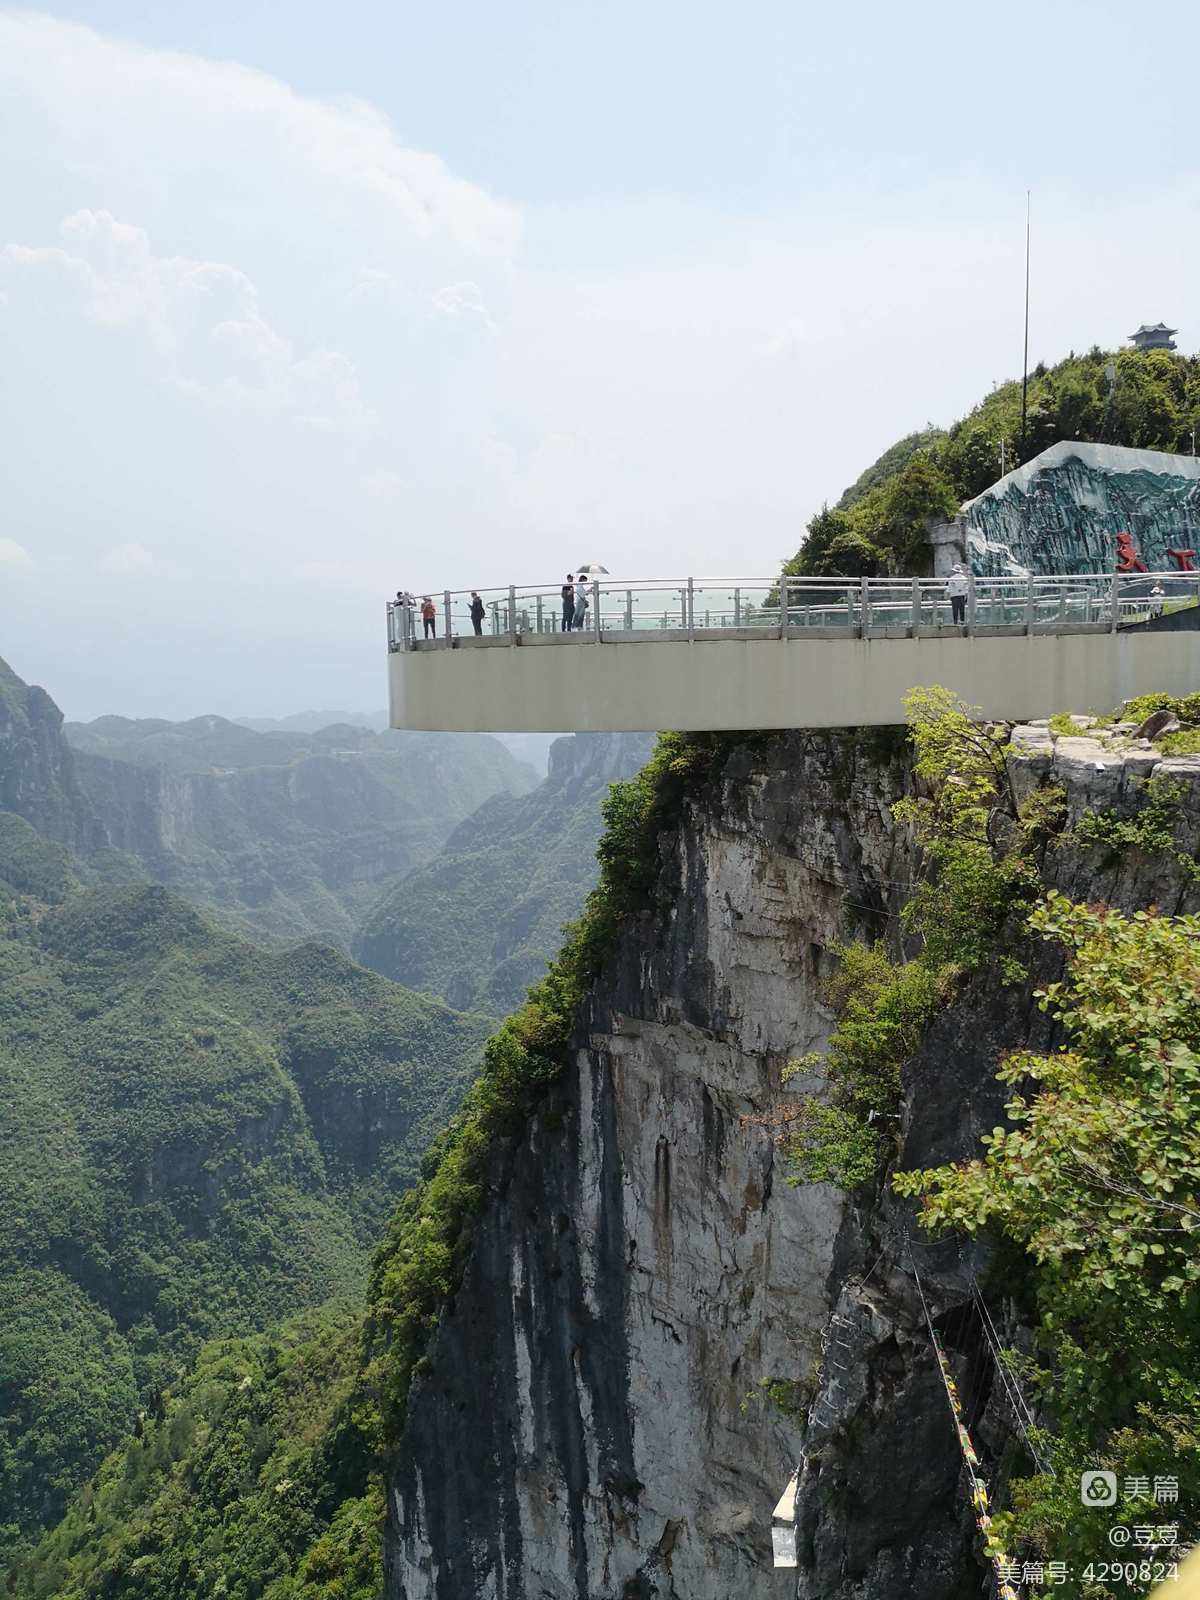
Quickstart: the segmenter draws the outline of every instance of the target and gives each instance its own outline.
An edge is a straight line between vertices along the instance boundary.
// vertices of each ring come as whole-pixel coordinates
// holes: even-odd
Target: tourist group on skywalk
[[[561,617],[561,632],[579,631],[584,627],[590,603],[587,578],[581,573],[577,584],[575,574],[569,573],[561,589],[562,610]],[[422,596],[420,601],[410,592],[400,589],[396,593],[394,606],[413,612],[419,610],[425,639],[437,639],[437,607],[431,596]],[[469,614],[474,636],[482,636],[486,608],[477,590],[471,590]]]

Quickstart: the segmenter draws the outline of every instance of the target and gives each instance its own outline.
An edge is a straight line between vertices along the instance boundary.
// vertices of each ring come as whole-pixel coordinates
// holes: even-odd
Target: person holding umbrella
[[[601,575],[608,575],[608,569],[599,562],[592,561],[581,564],[577,570],[577,581],[573,626],[576,631],[582,629],[588,607],[588,578],[594,579]]]

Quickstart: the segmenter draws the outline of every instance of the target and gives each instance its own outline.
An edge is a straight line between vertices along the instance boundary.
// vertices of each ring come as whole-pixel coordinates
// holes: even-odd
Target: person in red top
[[[436,608],[430,596],[424,596],[421,608],[421,612],[425,639],[436,638]]]

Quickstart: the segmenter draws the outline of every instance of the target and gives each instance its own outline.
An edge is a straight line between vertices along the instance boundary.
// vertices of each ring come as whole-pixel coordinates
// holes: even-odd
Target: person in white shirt
[[[946,591],[951,603],[953,625],[965,625],[966,615],[966,601],[969,587],[967,573],[962,563],[956,563],[946,583]]]

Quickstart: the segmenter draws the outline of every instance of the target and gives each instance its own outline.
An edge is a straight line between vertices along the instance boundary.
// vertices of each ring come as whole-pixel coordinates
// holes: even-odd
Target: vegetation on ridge
[[[119,1594],[125,1600],[164,1600],[196,1595],[232,1600],[377,1600],[382,1590],[381,1542],[382,1490],[368,1480],[366,1456],[347,1411],[357,1368],[359,1317],[329,1308],[300,1315],[268,1334],[214,1342],[204,1349],[184,1383],[161,1396],[29,1560],[13,1576],[12,1589],[25,1600],[94,1600]]]
[[[1083,355],[1072,354],[1052,367],[1039,364],[1030,375],[1028,420],[1023,445],[1020,438],[1021,382],[1001,383],[976,407],[946,431],[930,427],[891,446],[832,507],[826,506],[810,521],[804,543],[785,570],[793,574],[862,576],[928,571],[927,519],[951,516],[961,502],[979,495],[1001,476],[1002,449],[1007,471],[1061,440],[1091,441],[1181,453],[1191,450],[1192,429],[1200,423],[1200,359],[1160,350],[1107,352],[1095,347]],[[1111,361],[1117,377],[1111,388],[1105,371]]]

